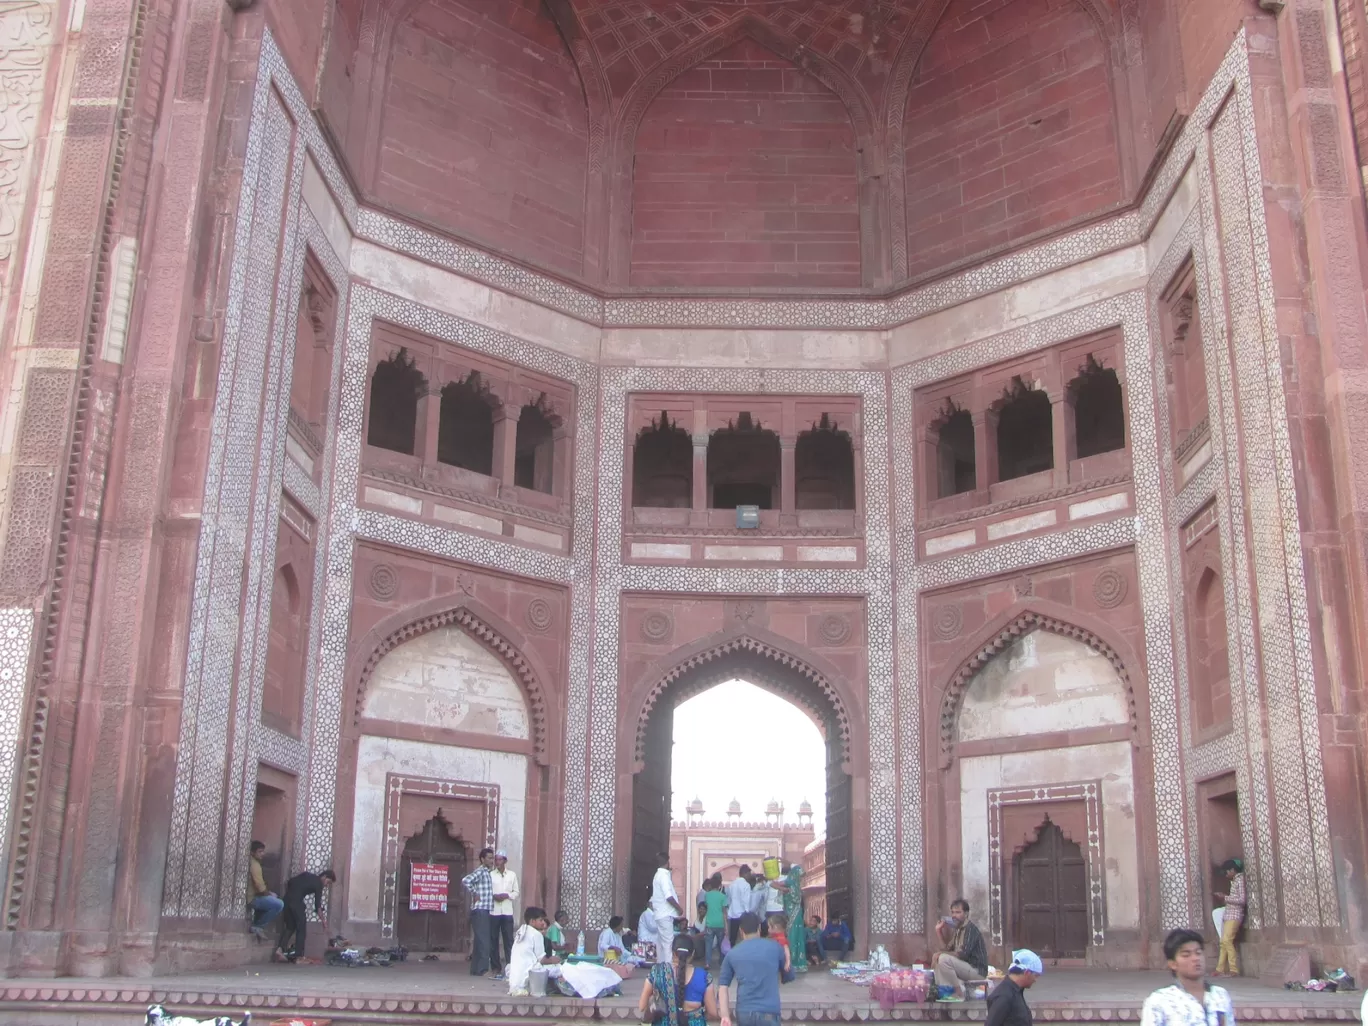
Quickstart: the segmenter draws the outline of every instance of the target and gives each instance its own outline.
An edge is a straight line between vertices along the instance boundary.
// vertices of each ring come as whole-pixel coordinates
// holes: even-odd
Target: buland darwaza
[[[442,924],[409,911],[409,863],[442,860],[459,880],[486,843],[508,851],[528,903],[566,910],[576,930],[640,912],[660,850],[669,848],[672,710],[717,683],[742,678],[803,708],[825,739],[825,911],[847,915],[858,947],[921,960],[952,897],[969,897],[996,962],[1022,942],[1092,967],[1155,968],[1169,928],[1209,925],[1220,862],[1243,857],[1250,901],[1241,952],[1253,976],[1291,944],[1355,974],[1368,957],[1364,698],[1368,659],[1368,266],[1368,13],[1348,0],[0,0],[0,846],[5,862],[0,968],[7,977],[159,976],[259,963],[243,907],[249,839],[268,842],[271,880],[332,866],[328,927],[358,944],[461,951],[470,941],[460,900]],[[5,989],[0,1019],[40,1021]]]

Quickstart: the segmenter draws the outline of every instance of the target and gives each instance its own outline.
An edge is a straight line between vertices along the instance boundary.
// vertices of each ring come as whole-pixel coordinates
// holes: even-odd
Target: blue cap
[[[1021,949],[1013,952],[1013,960],[1007,972],[1028,971],[1040,975],[1044,973],[1043,964],[1039,956],[1029,949]]]

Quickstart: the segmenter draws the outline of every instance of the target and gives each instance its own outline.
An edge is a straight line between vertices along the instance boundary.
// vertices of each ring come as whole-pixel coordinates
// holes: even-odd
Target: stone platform
[[[148,1003],[163,1003],[171,1013],[204,1018],[252,1009],[256,1026],[293,1014],[331,1018],[333,1026],[379,1024],[491,1023],[636,1022],[636,1003],[644,971],[624,984],[625,998],[583,1002],[560,997],[542,1000],[508,999],[502,983],[470,978],[464,962],[415,963],[383,969],[269,965],[236,970],[146,979],[0,981],[0,1024],[19,1026],[54,1024],[90,1026],[134,1026],[141,1023]],[[1037,1022],[1104,1023],[1137,1021],[1145,995],[1168,981],[1167,973],[1061,969],[1048,971],[1029,995]],[[795,1023],[883,1021],[976,1021],[984,1018],[984,1003],[899,1006],[890,1014],[868,1000],[867,989],[815,971],[784,988],[784,1019]],[[1358,1022],[1361,994],[1296,993],[1264,987],[1252,980],[1221,981],[1232,993],[1241,1023]]]

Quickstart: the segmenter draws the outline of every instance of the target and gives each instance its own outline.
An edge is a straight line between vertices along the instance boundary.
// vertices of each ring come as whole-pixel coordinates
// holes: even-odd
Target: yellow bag
[[[770,881],[778,880],[781,875],[781,861],[777,858],[767,858],[763,860],[763,870],[765,878]]]

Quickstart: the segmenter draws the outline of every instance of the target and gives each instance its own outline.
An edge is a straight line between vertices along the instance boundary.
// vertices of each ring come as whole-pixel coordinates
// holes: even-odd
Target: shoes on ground
[[[489,978],[498,981],[503,981],[507,979],[506,974],[502,972],[500,972]]]

